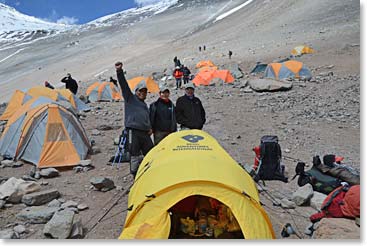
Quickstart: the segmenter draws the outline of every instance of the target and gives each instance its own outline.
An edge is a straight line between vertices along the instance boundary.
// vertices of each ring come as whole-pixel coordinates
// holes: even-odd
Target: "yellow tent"
[[[154,81],[152,77],[135,77],[135,78],[128,80],[128,85],[134,94],[135,88],[141,81],[145,80],[148,91],[149,92],[153,93],[157,93],[159,92],[159,88],[158,84]]]
[[[271,239],[275,237],[270,220],[260,204],[258,192],[253,180],[229,155],[218,143],[215,139],[205,132],[198,130],[185,130],[169,135],[148,153],[142,162],[136,175],[135,182],[130,191],[128,201],[129,210],[126,218],[124,228],[119,239],[167,239],[170,233],[171,219],[168,210],[176,204],[186,198],[195,195],[204,196],[214,198],[224,204],[229,208],[239,224],[244,238],[249,239]]]
[[[21,159],[33,163],[40,168],[47,167],[73,166],[78,164],[87,157],[91,147],[85,131],[77,117],[67,109],[48,98],[42,97],[38,97],[30,100],[21,107],[8,121],[4,131],[0,139],[0,155],[16,160]]]
[[[293,49],[292,48],[291,54],[295,56],[298,56],[304,54],[314,53],[314,50],[308,46],[303,45],[299,45],[301,46],[298,46]]]

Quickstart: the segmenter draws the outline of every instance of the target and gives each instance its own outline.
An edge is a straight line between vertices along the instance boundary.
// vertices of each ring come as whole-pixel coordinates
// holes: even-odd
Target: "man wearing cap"
[[[64,77],[61,81],[62,83],[66,83],[65,84],[66,89],[68,89],[74,94],[76,94],[78,89],[78,85],[76,81],[72,78],[70,73],[68,73],[66,77]]]
[[[150,113],[150,120],[152,125],[152,129],[154,134],[154,144],[156,145],[163,139],[171,133],[177,131],[177,125],[176,121],[175,108],[173,102],[169,99],[170,93],[170,89],[166,86],[161,86],[159,91],[160,96],[157,101],[151,104],[149,109]]]
[[[130,173],[135,177],[142,159],[150,150],[154,146],[150,136],[152,133],[151,125],[149,117],[149,110],[147,104],[144,102],[147,95],[147,87],[145,81],[140,82],[135,89],[135,94],[133,94],[127,82],[123,71],[121,62],[117,62],[115,65],[117,76],[124,100],[125,110],[125,126],[128,132],[128,145],[131,156],[130,167]]]
[[[181,125],[181,130],[188,129],[202,129],[206,121],[205,111],[199,98],[195,97],[194,93],[195,87],[191,82],[185,85],[185,95],[177,99],[176,106],[176,113],[177,123]]]

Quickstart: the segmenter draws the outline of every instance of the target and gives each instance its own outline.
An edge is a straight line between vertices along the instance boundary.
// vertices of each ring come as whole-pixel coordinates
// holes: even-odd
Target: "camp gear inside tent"
[[[294,78],[301,79],[310,80],[312,77],[311,71],[301,62],[293,60],[292,60],[281,63],[269,63],[265,71],[265,77],[267,78],[271,78],[279,80],[290,78]]]
[[[234,79],[229,70],[203,70],[205,71],[200,71],[195,77],[192,82],[197,86],[202,85],[209,85],[214,82],[215,79],[219,79],[219,80],[224,82],[225,83],[233,83],[234,81]]]
[[[101,82],[96,82],[93,84],[87,89],[86,94],[88,97],[89,101],[93,102],[102,101],[115,101],[122,100],[122,96],[119,88],[115,86],[112,82],[105,82],[99,83]]]
[[[216,67],[214,63],[210,60],[206,60],[208,61],[201,61],[197,63],[196,68],[209,67]]]
[[[291,50],[291,54],[295,56],[301,56],[299,55],[305,54],[314,53],[314,50],[308,46],[303,45],[299,45],[301,46],[298,46]]]
[[[169,238],[171,230],[177,220],[173,219],[174,212],[178,214],[185,211],[180,211],[180,207],[186,208],[179,203],[186,199],[197,199],[202,197],[219,205],[224,205],[230,212],[226,213],[232,218],[234,232],[236,228],[236,220],[238,222],[243,239],[270,239],[275,237],[272,226],[267,214],[260,204],[258,191],[254,182],[250,175],[234,160],[229,155],[218,143],[215,139],[205,132],[198,130],[185,130],[168,135],[146,155],[139,168],[133,185],[130,191],[128,201],[128,210],[124,227],[119,239],[165,239]],[[207,213],[202,219],[206,218],[208,226],[210,220],[218,220],[219,218]],[[188,225],[192,224],[193,217],[181,220]],[[198,208],[196,204],[189,212]],[[219,210],[213,213],[219,214]],[[217,235],[221,233],[217,231]]]
[[[243,239],[244,237],[241,231],[240,225],[232,213],[229,207],[228,207],[216,199],[205,196],[197,195],[187,197],[179,202],[169,209],[171,220],[171,225],[169,238],[176,239],[216,238],[221,239]]]
[[[143,81],[145,81],[147,86],[148,92],[153,93],[157,93],[160,91],[159,88],[158,84],[156,83],[152,77],[136,77],[129,80],[128,79],[128,84],[132,92],[134,93],[135,91],[136,86]]]
[[[34,101],[29,101],[10,118],[0,139],[0,154],[7,158],[11,158],[17,160],[21,159],[34,164],[39,167],[49,167],[72,166],[87,158],[90,148],[90,144],[84,129],[76,116],[64,107],[54,103],[50,103],[50,99],[41,97]]]

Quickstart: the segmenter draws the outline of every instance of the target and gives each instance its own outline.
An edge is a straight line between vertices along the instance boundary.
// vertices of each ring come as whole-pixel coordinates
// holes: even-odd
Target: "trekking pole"
[[[112,209],[113,207],[117,205],[121,198],[125,196],[128,192],[129,194],[130,189],[134,183],[135,182],[133,182],[124,193],[121,194],[118,198],[112,205],[102,216],[87,232],[86,235],[92,231],[102,220]]]

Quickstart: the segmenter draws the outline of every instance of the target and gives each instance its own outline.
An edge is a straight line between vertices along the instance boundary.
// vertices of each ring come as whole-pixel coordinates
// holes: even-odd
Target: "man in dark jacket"
[[[202,129],[206,121],[205,111],[199,98],[195,97],[194,92],[194,86],[191,82],[185,85],[185,96],[179,97],[176,103],[176,113],[177,123],[181,124],[181,130],[190,129]]]
[[[150,136],[152,133],[151,125],[149,117],[149,110],[147,104],[144,102],[147,95],[147,87],[145,81],[140,82],[135,89],[135,94],[133,94],[127,82],[123,71],[121,62],[117,62],[115,65],[117,76],[124,100],[125,110],[125,126],[128,132],[128,145],[131,156],[130,167],[130,173],[135,177],[142,159],[150,150],[154,146]]]
[[[191,72],[187,66],[184,66],[182,70],[183,74],[183,78],[184,84],[190,83],[189,82]]]
[[[70,73],[68,73],[67,76],[62,79],[61,82],[66,84],[66,89],[68,89],[74,94],[76,94],[78,89],[78,85],[76,81],[72,78]]]
[[[168,87],[162,86],[160,89],[160,96],[158,100],[150,105],[150,120],[152,125],[152,129],[154,134],[154,144],[156,145],[163,139],[171,133],[177,131],[177,126],[175,112],[175,108],[173,102],[169,98],[170,92]]]

